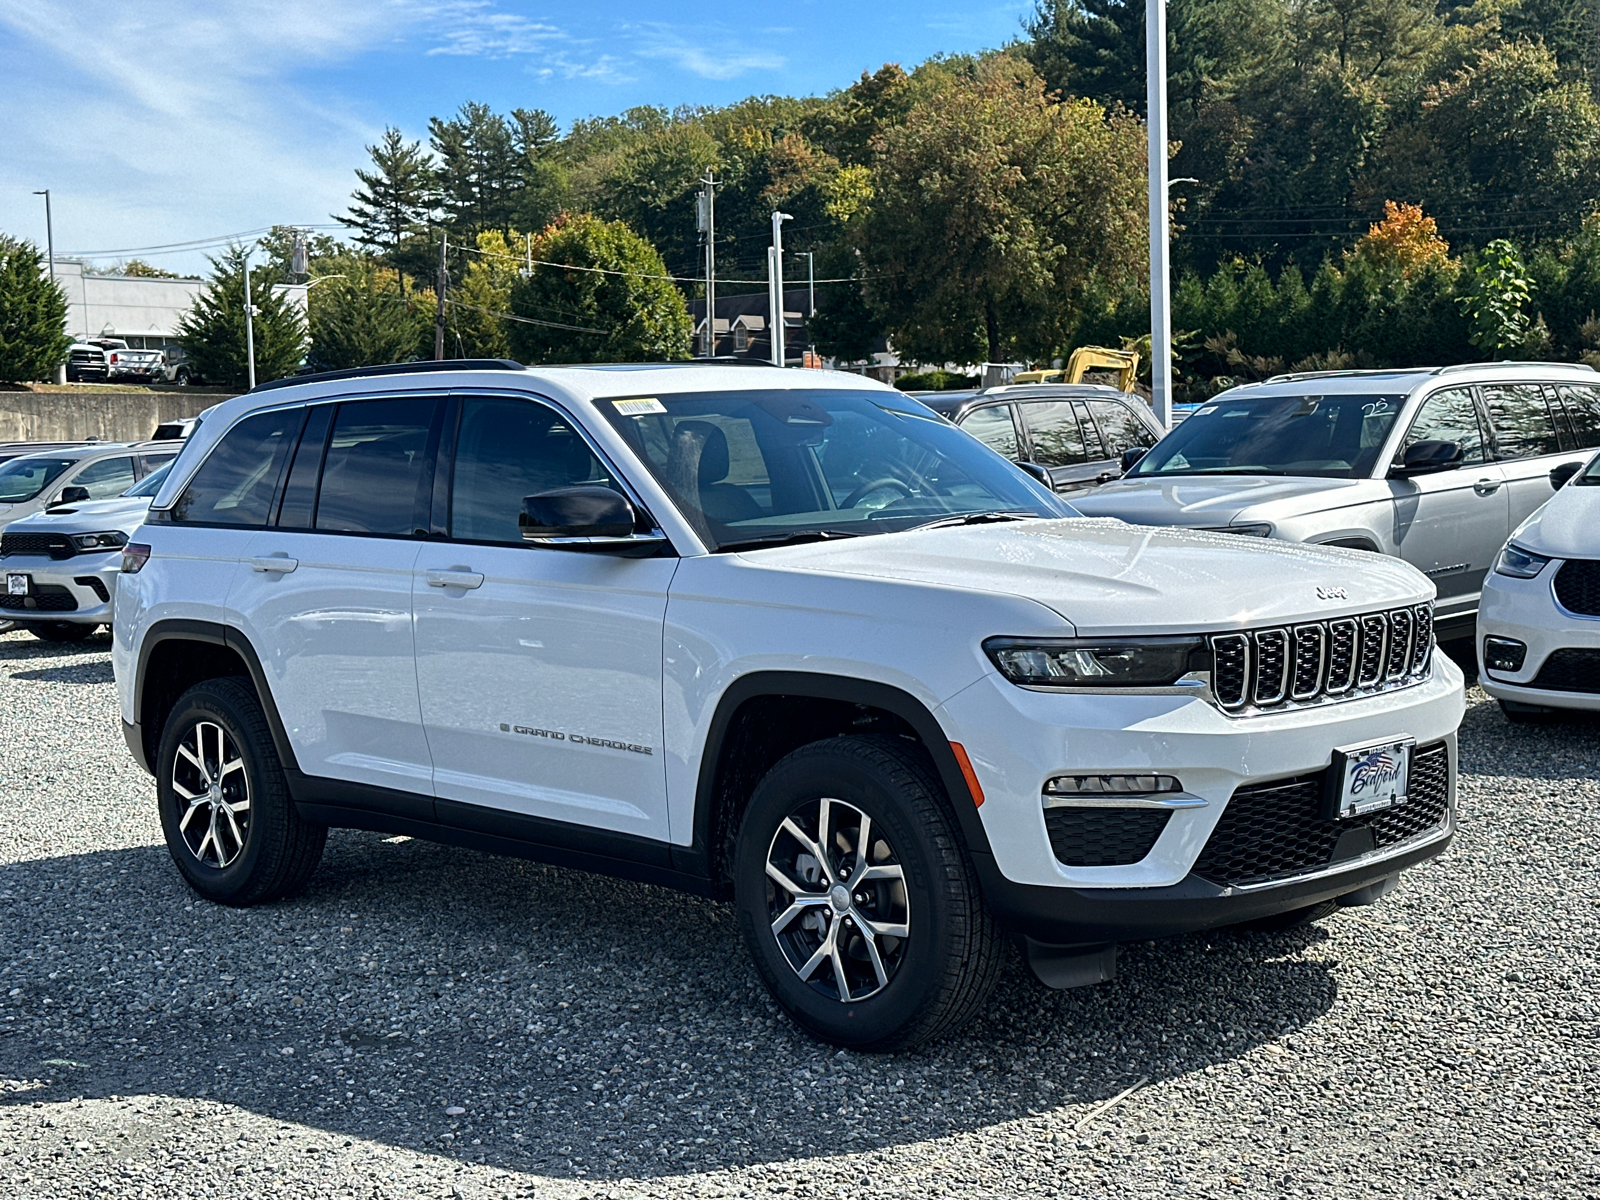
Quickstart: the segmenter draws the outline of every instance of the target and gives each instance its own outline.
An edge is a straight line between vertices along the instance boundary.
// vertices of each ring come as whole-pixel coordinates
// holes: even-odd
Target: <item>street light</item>
[[[1171,428],[1170,249],[1169,238],[1167,132],[1166,26],[1165,0],[1146,0],[1147,54],[1147,97],[1149,244],[1152,386],[1151,402],[1156,418],[1166,428]]]
[[[32,194],[44,196],[45,201],[47,228],[47,250],[49,277],[52,283],[55,283],[53,243],[53,224],[51,210],[50,189],[35,190]],[[56,370],[56,383],[62,384],[66,383],[65,364],[59,364]]]
[[[775,211],[772,214],[772,244],[768,251],[769,263],[769,323],[773,364],[782,368],[785,364],[785,345],[781,226],[783,222],[793,219],[791,215]]]

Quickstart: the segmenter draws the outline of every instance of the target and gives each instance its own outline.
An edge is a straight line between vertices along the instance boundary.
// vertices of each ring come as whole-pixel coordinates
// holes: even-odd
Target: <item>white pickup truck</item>
[[[154,382],[164,380],[166,363],[163,351],[130,348],[125,340],[112,338],[88,339],[85,344],[98,347],[104,352],[107,381],[133,381]]]

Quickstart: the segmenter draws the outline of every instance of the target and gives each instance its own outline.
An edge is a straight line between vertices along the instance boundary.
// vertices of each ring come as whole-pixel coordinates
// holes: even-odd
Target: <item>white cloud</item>
[[[511,13],[499,11],[486,1],[477,3],[469,1],[434,8],[428,30],[437,43],[426,52],[430,55],[445,55],[501,58],[529,54],[548,54],[551,41],[564,40],[567,36],[559,27]]]
[[[783,55],[735,46],[724,32],[716,31],[696,30],[693,41],[662,25],[636,25],[629,30],[638,46],[636,53],[643,58],[666,60],[704,79],[726,81],[755,70],[781,70],[787,62]]]

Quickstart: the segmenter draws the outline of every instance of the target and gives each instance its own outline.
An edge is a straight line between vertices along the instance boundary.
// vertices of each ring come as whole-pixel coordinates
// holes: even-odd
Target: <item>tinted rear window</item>
[[[242,420],[226,433],[204,462],[173,507],[172,520],[180,522],[245,526],[266,525],[285,457],[298,432],[306,410],[297,408],[258,413]]]

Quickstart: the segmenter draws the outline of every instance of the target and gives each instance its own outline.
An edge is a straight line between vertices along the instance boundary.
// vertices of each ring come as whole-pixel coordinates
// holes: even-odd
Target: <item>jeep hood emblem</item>
[[[1316,595],[1319,600],[1344,600],[1348,599],[1346,588],[1341,587],[1319,586],[1316,589]]]

